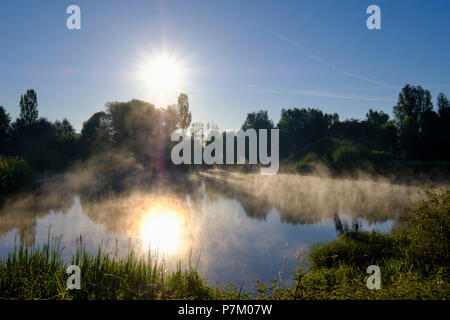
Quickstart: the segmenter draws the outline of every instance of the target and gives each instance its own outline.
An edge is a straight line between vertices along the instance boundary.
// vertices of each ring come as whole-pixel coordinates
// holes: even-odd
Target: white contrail
[[[334,65],[329,63],[328,61],[321,57],[306,50],[299,42],[290,40],[286,37],[281,35],[277,35],[278,38],[291,44],[301,51],[307,56],[312,59],[320,62],[326,65],[332,69],[348,77],[354,78],[362,80],[367,81],[374,84],[385,87],[393,87],[383,82],[382,82],[365,77],[348,72],[339,68]]]
[[[369,101],[388,102],[392,102],[396,101],[394,99],[384,98],[380,98],[367,96],[357,95],[339,94],[323,91],[300,90],[299,90],[294,90],[293,93],[315,96],[320,97],[327,97],[341,99],[354,100]]]

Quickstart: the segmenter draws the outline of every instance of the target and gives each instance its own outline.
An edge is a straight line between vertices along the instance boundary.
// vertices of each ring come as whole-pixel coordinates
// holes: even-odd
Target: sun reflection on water
[[[184,229],[184,219],[179,212],[158,208],[153,208],[146,213],[142,221],[140,231],[141,240],[144,246],[150,247],[159,251],[170,254],[174,253],[180,249],[183,231]]]

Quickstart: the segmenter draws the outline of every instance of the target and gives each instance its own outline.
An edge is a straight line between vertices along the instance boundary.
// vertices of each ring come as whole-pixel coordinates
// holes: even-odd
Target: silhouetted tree
[[[419,158],[422,160],[439,160],[439,126],[440,122],[439,115],[435,111],[431,110],[426,110],[422,115],[421,122],[420,141],[420,145],[416,147],[419,153]]]
[[[389,115],[380,110],[380,112],[369,109],[369,111],[366,115],[366,119],[367,123],[376,128],[379,128],[389,120]]]
[[[267,149],[270,154],[271,150],[271,134],[270,129],[274,129],[274,124],[272,120],[268,117],[268,112],[263,110],[259,110],[259,111],[248,113],[246,119],[240,128],[244,131],[250,129],[254,129],[257,134],[257,156],[259,159],[259,130],[264,129],[268,130],[267,135]],[[234,151],[236,162],[237,160],[237,144],[234,144],[235,152]],[[248,145],[246,145],[246,157],[249,157]],[[224,135],[224,140],[226,144],[226,135]],[[226,157],[226,150],[224,153]]]
[[[280,156],[287,156],[290,154],[296,154],[308,144],[330,134],[330,130],[333,125],[338,122],[339,117],[336,113],[332,114],[327,114],[318,109],[292,108],[294,109],[282,109],[281,113],[281,117],[277,127],[280,129]]]
[[[9,115],[3,107],[4,106],[0,106],[0,152],[4,152],[5,148],[6,148],[6,144],[8,140],[10,132],[10,125],[11,119]]]
[[[246,119],[241,128],[245,131],[250,128],[257,130],[260,129],[266,129],[270,130],[270,129],[274,128],[274,126],[273,121],[269,118],[268,113],[267,111],[260,110],[260,111],[248,113]]]
[[[395,157],[405,160],[450,160],[450,103],[442,92],[437,99],[437,112],[434,111],[430,92],[419,86],[406,85],[399,94],[398,102],[394,109],[394,119],[390,120],[386,112],[369,109],[364,120],[354,119],[340,121],[337,114],[327,114],[318,109],[304,108],[282,109],[277,127],[280,131],[280,157],[289,157],[296,162],[296,168],[312,168],[313,164],[322,163],[336,170],[352,170],[356,168],[382,168]],[[153,104],[136,99],[126,102],[111,102],[106,104],[106,112],[97,112],[84,122],[81,134],[77,134],[68,119],[58,120],[53,123],[44,118],[38,118],[37,93],[30,88],[20,99],[20,114],[13,124],[5,109],[0,106],[0,153],[23,157],[36,171],[60,170],[66,167],[76,159],[93,155],[130,155],[133,163],[140,163],[139,168],[152,169],[161,174],[170,163],[170,148],[176,143],[170,141],[170,136],[175,128],[191,128],[191,132],[207,133],[209,128],[218,130],[218,126],[211,122],[206,125],[191,124],[192,118],[187,94],[179,94],[177,103],[166,108],[156,108]],[[260,110],[248,114],[241,128],[245,131],[251,128],[257,130],[275,128],[266,111]],[[270,132],[267,146],[270,153]],[[222,133],[226,143],[226,134]]]
[[[83,123],[81,134],[81,141],[83,152],[85,156],[91,153],[94,149],[99,152],[109,149],[111,142],[112,136],[110,124],[110,118],[105,112],[101,111],[93,114],[88,120]]]
[[[189,103],[187,94],[181,93],[178,98],[177,104],[179,116],[179,120],[178,124],[179,128],[183,128],[184,129],[188,128],[191,122],[192,118],[191,111],[190,113],[189,107]]]
[[[28,89],[25,95],[21,95],[20,102],[20,111],[19,120],[23,122],[26,127],[29,127],[36,123],[38,116],[38,112],[37,107],[38,105],[37,100],[37,96],[36,92],[32,89]]]
[[[62,121],[56,120],[53,125],[54,125],[56,135],[59,136],[66,135],[64,134],[73,135],[75,134],[75,130],[72,125],[69,121],[68,119],[64,118]]]
[[[57,139],[55,129],[52,123],[45,118],[39,118],[33,126],[31,132],[33,138],[28,141],[27,145],[27,150],[24,150],[25,157],[31,166],[39,170],[50,170],[58,166],[59,158],[57,147]]]
[[[340,139],[346,139],[360,142],[364,142],[366,137],[367,126],[367,122],[363,122],[357,119],[347,119],[349,120],[335,122],[330,130],[332,135]]]
[[[446,96],[442,92],[438,96],[437,100],[439,119],[439,156],[441,160],[450,161],[450,103]]]
[[[418,146],[423,142],[421,138],[424,134],[424,123],[432,117],[428,114],[433,111],[433,107],[431,95],[429,91],[424,89],[420,86],[415,86],[406,85],[402,90],[399,96],[397,104],[394,108],[393,113],[394,111],[395,120],[399,130],[400,146],[404,149],[407,159],[415,159],[420,158],[420,151]]]
[[[38,118],[37,99],[37,93],[32,89],[28,89],[26,94],[21,96],[20,101],[20,112],[19,116],[13,123],[11,127],[11,142],[9,152],[13,155],[23,156],[31,166],[39,171],[48,170],[54,168],[59,159],[57,149],[57,139],[53,124],[45,118]]]
[[[141,163],[154,163],[156,159],[158,140],[160,133],[160,126],[164,125],[161,112],[152,104],[136,99],[126,102],[115,102],[107,104],[108,115],[111,120],[110,124],[114,146],[132,152]],[[163,138],[166,141],[168,137]]]
[[[391,153],[395,156],[397,152],[397,128],[394,121],[390,120],[380,126],[379,129],[380,135],[379,140],[380,138],[379,142],[381,146],[379,149],[384,150]]]
[[[389,120],[389,115],[381,111],[375,111],[369,108],[369,111],[366,115],[366,119],[367,120],[363,121],[364,132],[360,134],[364,137],[364,141],[365,145],[371,149],[382,150],[392,153],[396,151],[397,131],[394,122]]]
[[[62,121],[56,120],[53,124],[54,129],[57,139],[58,162],[57,166],[61,169],[68,166],[75,160],[81,157],[82,151],[80,141],[80,135],[77,135],[74,128],[68,119],[64,118]]]

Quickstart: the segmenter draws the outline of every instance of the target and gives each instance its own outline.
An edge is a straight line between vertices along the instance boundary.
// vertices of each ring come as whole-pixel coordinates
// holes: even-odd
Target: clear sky
[[[103,110],[106,101],[127,101],[133,98],[143,99],[159,106],[175,103],[178,91],[188,93],[194,121],[215,121],[221,129],[240,127],[248,112],[264,108],[275,122],[279,121],[280,109],[288,107],[316,107],[328,112],[338,112],[342,118],[363,118],[369,107],[391,113],[401,87],[408,83],[428,88],[435,99],[440,91],[450,96],[450,0],[418,1],[311,0],[299,1],[91,1],[31,1],[0,1],[0,102],[15,119],[18,113],[19,98],[29,87],[37,90],[40,115],[52,120],[68,117],[77,129],[95,112]],[[183,79],[174,90],[161,97],[148,82],[136,76],[136,69],[140,72],[145,61],[163,52],[183,67]],[[66,8],[73,3],[81,7],[81,30],[68,30],[66,26]],[[366,26],[366,7],[376,3],[381,9],[381,30],[369,30]]]

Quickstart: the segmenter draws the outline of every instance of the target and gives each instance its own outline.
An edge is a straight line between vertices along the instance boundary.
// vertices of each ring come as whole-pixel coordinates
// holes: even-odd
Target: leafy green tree
[[[64,168],[70,165],[74,160],[79,159],[82,155],[82,150],[79,148],[81,147],[80,140],[80,136],[76,134],[65,133],[58,136],[57,141],[57,149],[59,157],[58,169]]]
[[[333,165],[336,169],[353,169],[357,167],[361,162],[359,158],[359,152],[354,146],[350,145],[342,145],[334,151],[332,155]]]
[[[57,144],[58,158],[59,162],[57,164],[58,169],[62,169],[67,167],[69,165],[76,159],[81,158],[82,152],[80,142],[80,135],[76,134],[74,127],[72,125],[68,119],[64,118],[62,121],[56,120],[53,124],[54,129],[57,139]]]
[[[442,115],[442,113],[448,112],[450,109],[450,103],[446,96],[442,93],[441,92],[438,96],[437,100],[438,110],[440,115]]]
[[[112,132],[114,142],[117,146],[134,148],[140,146],[136,146],[137,140],[146,139],[150,139],[153,137],[160,120],[159,115],[154,105],[150,103],[135,99],[127,102],[113,102],[106,105],[108,115],[110,119],[110,125]]]
[[[14,122],[11,127],[11,143],[8,151],[13,155],[21,156],[35,169],[39,171],[51,170],[56,167],[59,160],[57,148],[57,141],[55,129],[51,122],[44,118],[38,118],[37,99],[37,95],[34,90],[30,89],[25,94],[20,97],[20,112],[19,116]]]
[[[424,90],[421,86],[414,86],[406,85],[402,90],[399,96],[398,102],[396,106],[394,106],[394,114],[397,121],[400,127],[408,117],[412,117],[419,124],[422,116],[425,111],[432,111],[433,109],[432,98],[430,93],[428,90]]]
[[[257,130],[260,129],[267,129],[269,130],[274,128],[274,124],[272,120],[268,117],[268,112],[263,110],[260,110],[260,111],[248,113],[245,121],[241,127],[243,131],[245,131],[250,128]]]
[[[33,169],[40,171],[50,170],[56,167],[58,161],[57,144],[57,140],[53,124],[45,118],[38,118],[31,126],[27,126],[21,118],[18,118],[13,125],[13,131],[11,137],[11,153],[18,156],[24,157]]]
[[[33,176],[31,167],[27,163],[25,160],[12,157],[5,157],[0,155],[0,195],[2,195],[15,192],[23,188],[31,186]]]
[[[110,124],[110,118],[105,112],[101,111],[93,114],[88,120],[83,123],[81,134],[81,143],[84,150],[84,155],[89,155],[94,149],[97,152],[106,151],[111,145],[111,136],[112,136]]]
[[[8,139],[10,132],[10,125],[11,119],[9,115],[3,107],[4,106],[0,106],[0,152],[3,152],[5,149],[5,145]]]
[[[270,129],[273,129],[274,127],[273,121],[268,117],[268,112],[263,110],[259,110],[259,111],[248,113],[246,119],[241,127],[242,130],[245,131],[249,129],[254,129],[257,134],[257,155],[259,158],[259,129],[268,129],[267,136],[267,149],[270,154],[271,150],[271,134]],[[237,162],[236,154],[237,156],[237,144],[234,144],[235,152],[235,158]],[[246,157],[249,156],[249,152],[248,147],[250,146],[246,146]],[[226,134],[224,140],[226,144]],[[226,151],[225,154],[226,157]]]
[[[163,123],[162,123],[165,128],[167,128],[167,133],[168,131],[169,135],[176,129],[179,121],[179,116],[178,107],[175,105],[170,105],[164,110],[163,111]]]
[[[375,110],[369,109],[369,111],[366,115],[366,119],[367,123],[376,128],[379,128],[389,120],[389,115],[385,113],[382,111],[379,112]]]
[[[363,122],[357,119],[348,119],[344,121],[339,121],[334,123],[331,129],[331,134],[335,137],[342,139],[363,142],[365,141],[367,134],[367,122]]]
[[[26,127],[29,127],[36,123],[38,118],[38,112],[37,107],[38,105],[37,100],[37,96],[36,92],[32,89],[28,89],[25,95],[21,95],[20,102],[20,111],[19,120],[23,122]]]
[[[160,132],[160,126],[164,126],[164,119],[160,110],[156,109],[154,105],[137,99],[126,102],[115,102],[107,104],[107,113],[110,119],[110,123],[112,138],[115,147],[132,152],[141,163],[152,163],[156,161],[156,155],[158,147]],[[165,142],[169,137],[164,137]]]
[[[390,120],[385,123],[381,125],[379,129],[380,133],[380,140],[379,140],[381,147],[380,149],[389,152],[394,155],[396,154],[397,150],[397,128],[394,121]]]
[[[450,161],[450,103],[446,96],[442,92],[438,96],[437,100],[439,119],[439,135],[438,133],[439,141],[439,154],[440,160]]]
[[[73,135],[75,134],[75,130],[71,123],[70,123],[68,119],[64,118],[62,121],[56,120],[54,123],[55,132],[58,137],[64,135]]]
[[[434,117],[429,115],[433,110],[433,106],[431,94],[428,90],[424,90],[421,86],[414,86],[406,85],[399,94],[397,105],[393,109],[396,123],[399,129],[399,134],[400,144],[405,153],[407,158],[412,159],[416,159],[421,157],[421,152],[418,148],[419,145],[424,142],[422,138],[425,135],[423,131],[425,126],[429,128],[428,124],[424,126],[425,122],[429,123],[430,119]]]
[[[53,123],[45,118],[39,118],[34,125],[31,131],[31,137],[27,136],[28,140],[26,144],[28,145],[27,149],[25,152],[26,158],[32,167],[40,171],[56,169],[59,158],[57,147],[57,139]]]
[[[391,153],[395,153],[396,149],[397,135],[397,129],[393,121],[389,120],[389,115],[381,111],[375,111],[369,108],[369,112],[366,115],[366,120],[362,122],[365,130],[362,134],[365,143],[370,149],[383,150]]]
[[[420,160],[439,160],[439,139],[440,141],[439,132],[439,123],[440,121],[439,116],[434,110],[428,110],[423,113],[421,121],[420,145],[416,147],[420,153]]]
[[[177,104],[179,116],[179,120],[178,124],[179,128],[183,128],[184,129],[188,128],[191,123],[192,119],[192,115],[189,109],[189,104],[188,97],[185,93],[181,93],[178,98]]]
[[[307,145],[321,138],[329,135],[333,126],[338,122],[339,118],[338,114],[327,114],[318,109],[304,108],[300,109],[296,108],[290,109],[282,109],[281,113],[281,117],[277,127],[280,129],[280,156],[285,157],[291,154],[298,155],[298,152]]]

